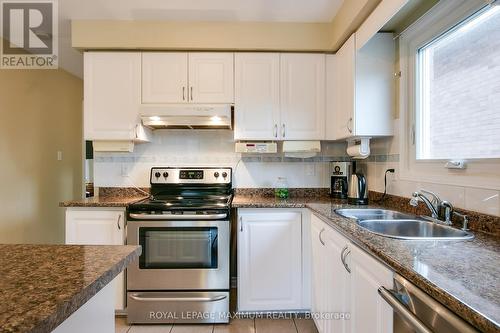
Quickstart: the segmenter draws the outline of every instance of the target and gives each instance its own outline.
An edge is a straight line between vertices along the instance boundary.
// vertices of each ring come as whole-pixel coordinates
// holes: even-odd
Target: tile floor
[[[116,333],[279,333],[318,333],[312,320],[304,319],[233,319],[230,324],[224,325],[220,324],[212,325],[136,325],[128,326],[125,318],[117,317],[116,322]]]

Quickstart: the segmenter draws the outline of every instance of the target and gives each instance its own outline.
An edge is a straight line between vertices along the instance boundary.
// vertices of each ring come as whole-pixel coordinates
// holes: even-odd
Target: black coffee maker
[[[331,180],[330,189],[330,197],[344,199],[348,197],[349,180],[350,181],[353,169],[353,162],[330,162],[330,176]]]

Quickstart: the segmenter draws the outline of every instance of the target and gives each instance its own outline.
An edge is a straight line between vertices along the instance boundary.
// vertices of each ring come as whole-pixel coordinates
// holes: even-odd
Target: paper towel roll
[[[353,158],[356,159],[363,159],[367,158],[370,154],[369,146],[368,145],[368,149],[363,149],[361,144],[356,144],[358,145],[354,145],[348,146],[347,150],[347,154]]]

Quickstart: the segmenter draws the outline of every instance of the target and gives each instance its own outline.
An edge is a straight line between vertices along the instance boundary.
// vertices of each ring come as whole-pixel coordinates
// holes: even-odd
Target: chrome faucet
[[[441,200],[435,193],[428,191],[424,190],[420,190],[413,193],[410,201],[410,205],[417,207],[420,200],[425,203],[428,208],[431,212],[431,216],[435,219],[439,219],[439,206],[442,201]],[[425,194],[432,196],[432,200],[429,199]]]
[[[464,220],[462,230],[467,231],[468,229],[468,217],[455,211],[453,205],[449,201],[441,200],[435,193],[422,189],[413,193],[409,204],[415,207],[418,206],[418,202],[421,201],[425,203],[428,208],[431,212],[431,217],[427,217],[423,216],[425,218],[433,221],[437,223],[443,223],[447,225],[452,225],[452,218],[454,215]],[[429,200],[429,196],[433,197]]]

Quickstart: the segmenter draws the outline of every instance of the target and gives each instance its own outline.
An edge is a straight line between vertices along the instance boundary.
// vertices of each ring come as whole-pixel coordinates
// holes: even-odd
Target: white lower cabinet
[[[92,245],[125,245],[125,208],[114,209],[106,208],[68,208],[66,211],[66,229],[65,244]],[[111,283],[115,286],[115,310],[123,310],[125,307],[125,275],[122,271]]]
[[[347,240],[331,227],[314,215],[311,215],[312,274],[312,308],[314,321],[319,333],[348,333],[368,333],[377,332],[391,333],[393,324],[392,309],[378,294],[378,288],[383,285],[391,290],[393,283],[393,272]]]
[[[238,252],[238,311],[272,311],[309,309],[309,278],[307,274],[308,268],[303,258],[308,255],[303,253],[304,239],[304,226],[307,222],[300,209],[238,209],[238,228],[237,232]]]

